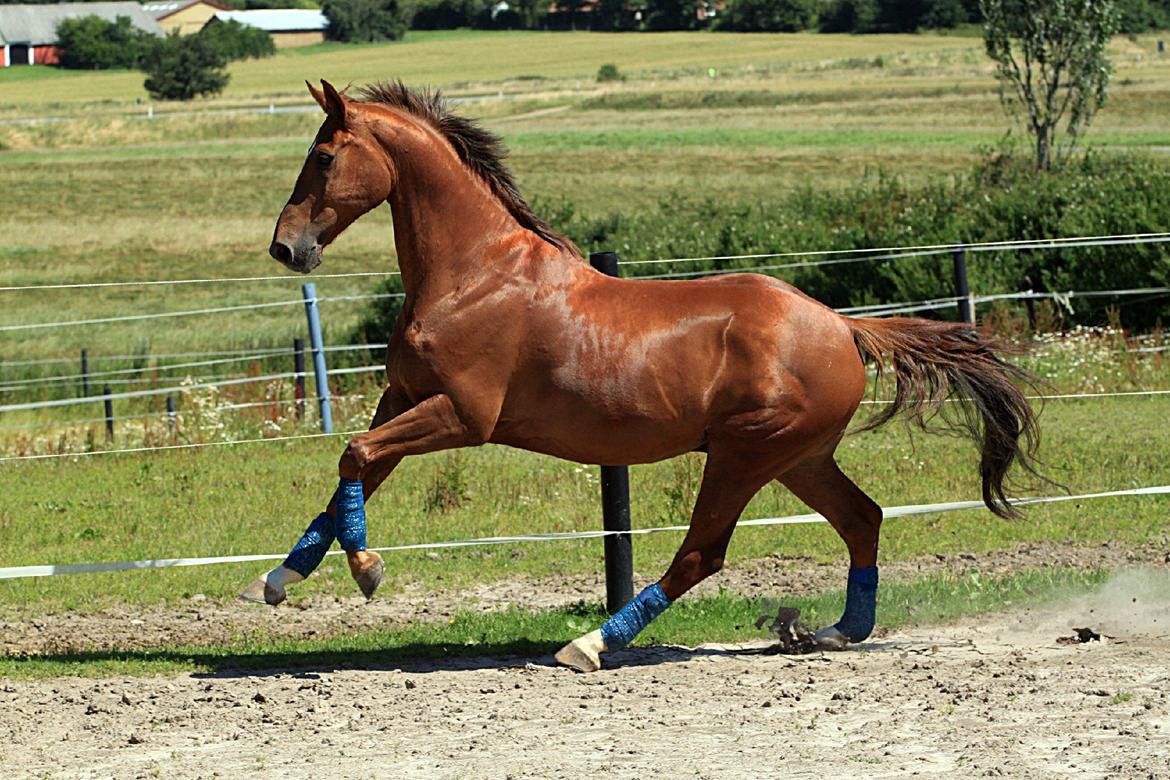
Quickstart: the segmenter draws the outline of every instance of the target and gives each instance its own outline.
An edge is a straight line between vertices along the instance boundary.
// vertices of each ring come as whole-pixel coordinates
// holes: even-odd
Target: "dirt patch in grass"
[[[460,611],[492,612],[514,606],[534,610],[553,609],[582,601],[596,603],[605,599],[603,575],[596,576],[540,579],[517,577],[456,591],[431,591],[421,584],[398,592],[381,591],[375,600],[366,603],[355,590],[352,598],[313,596],[298,598],[293,586],[290,601],[276,609],[233,601],[218,603],[197,594],[181,606],[151,608],[128,606],[87,613],[79,612],[9,615],[0,620],[0,652],[8,654],[50,654],[82,651],[135,650],[160,647],[221,645],[249,635],[320,639],[398,624],[447,620]],[[1079,545],[1029,543],[989,553],[928,556],[882,565],[883,582],[907,582],[922,577],[947,573],[998,576],[1047,566],[1086,569],[1116,569],[1134,565],[1166,567],[1170,543]],[[732,564],[695,590],[696,595],[717,593],[720,588],[744,596],[780,599],[844,589],[845,561],[831,565],[777,555],[761,560]],[[639,572],[636,587],[648,585],[659,573]]]

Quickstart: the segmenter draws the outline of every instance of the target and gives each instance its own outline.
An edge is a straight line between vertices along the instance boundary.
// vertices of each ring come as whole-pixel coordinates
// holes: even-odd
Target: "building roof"
[[[58,42],[56,27],[63,20],[95,15],[112,23],[119,16],[129,17],[134,26],[157,36],[163,36],[164,32],[155,19],[144,11],[138,2],[88,2],[41,5],[0,5],[0,43],[16,43],[34,45],[52,45]]]
[[[142,4],[143,10],[157,20],[162,20],[180,11],[195,5],[204,4],[221,11],[230,10],[230,7],[213,0],[153,0]]]
[[[320,10],[300,9],[261,9],[242,11],[222,11],[215,14],[214,18],[223,21],[236,21],[241,24],[270,32],[311,31],[325,31],[328,27],[328,20]]]

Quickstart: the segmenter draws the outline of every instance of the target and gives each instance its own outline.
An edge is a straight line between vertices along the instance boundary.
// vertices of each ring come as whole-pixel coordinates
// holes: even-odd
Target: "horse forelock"
[[[446,101],[439,90],[413,89],[398,81],[373,83],[358,89],[355,98],[359,103],[377,103],[402,110],[432,126],[449,142],[462,162],[476,175],[487,184],[492,192],[524,228],[530,230],[555,247],[579,254],[572,242],[535,214],[519,192],[511,172],[503,163],[506,151],[500,138],[471,120],[451,112]]]

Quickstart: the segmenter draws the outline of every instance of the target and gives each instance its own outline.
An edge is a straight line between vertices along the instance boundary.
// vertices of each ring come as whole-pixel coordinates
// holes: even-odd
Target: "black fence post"
[[[607,610],[611,613],[617,612],[633,598],[633,562],[630,509],[628,468],[624,466],[601,466],[601,487],[603,510],[603,523],[605,530],[619,533],[606,536],[604,540],[607,604]],[[614,252],[590,253],[590,263],[596,269],[610,276],[619,277],[618,255]]]
[[[1031,297],[1025,297],[1024,300],[1030,330],[1035,332],[1036,326],[1036,317],[1035,300]],[[1033,284],[1029,276],[1025,276],[1021,284],[1020,291],[1031,296],[1033,293]]]
[[[958,313],[961,321],[972,324],[976,322],[972,296],[970,292],[967,273],[965,247],[959,246],[954,248],[952,253],[954,277],[955,295],[958,299]]]
[[[107,437],[108,440],[112,441],[114,437],[114,425],[112,400],[110,397],[112,391],[108,385],[103,387],[104,402],[105,422]]]
[[[305,385],[304,340],[300,338],[294,338],[293,345],[294,367],[295,376],[294,381],[295,415],[297,420],[303,419],[305,407]]]
[[[80,357],[81,363],[82,387],[82,392],[84,398],[90,396],[89,384],[88,349],[82,349]]]
[[[176,401],[174,396],[166,396],[166,408],[168,419],[168,424],[171,434],[174,435],[177,430],[177,416]]]

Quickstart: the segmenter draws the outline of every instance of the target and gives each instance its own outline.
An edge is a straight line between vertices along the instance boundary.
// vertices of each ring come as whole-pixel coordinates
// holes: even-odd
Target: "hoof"
[[[605,648],[599,629],[572,641],[555,654],[555,660],[562,665],[583,673],[598,671],[601,667],[600,654]]]
[[[849,638],[842,633],[834,626],[829,626],[816,633],[814,638],[818,648],[826,650],[842,650],[847,648],[851,643]]]
[[[379,554],[374,552],[361,551],[347,555],[351,573],[359,588],[367,600],[371,599],[382,581],[385,570],[385,563]]]
[[[283,588],[278,588],[267,582],[264,577],[256,579],[239,594],[240,599],[251,602],[275,606],[286,600],[286,594]]]

